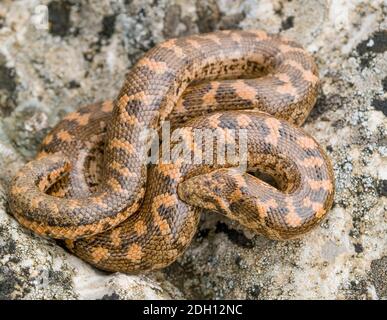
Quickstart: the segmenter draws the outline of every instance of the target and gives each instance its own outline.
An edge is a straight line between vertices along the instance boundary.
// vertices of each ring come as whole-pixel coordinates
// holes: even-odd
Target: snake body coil
[[[316,100],[319,80],[316,66],[312,59],[297,43],[259,31],[224,31],[169,40],[156,46],[143,56],[130,71],[116,101],[91,105],[67,116],[43,141],[41,152],[16,175],[10,187],[10,207],[18,221],[39,234],[66,240],[67,246],[78,256],[101,269],[125,272],[136,272],[164,267],[176,260],[189,244],[196,230],[201,210],[208,209],[222,213],[254,231],[275,239],[288,239],[306,232],[322,220],[331,206],[334,190],[332,169],[328,159],[315,140],[298,128],[305,120]],[[247,173],[237,170],[233,163],[220,163],[217,158],[212,164],[201,162],[193,164],[180,161],[146,166],[146,145],[140,136],[144,128],[159,130],[164,120],[170,120],[173,128],[183,136],[196,129],[212,133],[244,129],[247,133],[247,170],[258,169],[272,176],[277,183],[278,189]],[[99,149],[103,149],[103,163],[97,159]],[[196,145],[188,144],[189,153],[194,153]],[[179,157],[172,152],[171,159]]]

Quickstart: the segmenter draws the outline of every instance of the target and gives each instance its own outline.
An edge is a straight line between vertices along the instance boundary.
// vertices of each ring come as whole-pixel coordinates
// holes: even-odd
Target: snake
[[[329,158],[314,138],[300,128],[316,102],[320,83],[317,67],[312,56],[295,41],[260,30],[225,30],[170,39],[156,45],[142,56],[128,72],[122,88],[114,100],[94,103],[67,115],[44,139],[37,157],[24,165],[12,180],[9,190],[9,206],[13,215],[22,225],[40,235],[62,240],[71,252],[99,269],[115,272],[136,273],[164,268],[176,260],[187,248],[195,235],[202,212],[218,212],[256,233],[278,240],[292,239],[310,230],[323,220],[332,205],[334,193],[334,176]],[[242,152],[242,142],[246,145],[245,168],[239,166],[242,162],[224,161],[217,155],[210,164],[203,160],[187,161],[182,158],[176,141],[171,142],[171,160],[148,164],[149,142],[141,135],[145,128],[159,132],[166,123],[185,141],[185,148],[189,157],[202,147],[191,140],[192,132],[200,130],[208,136],[222,134],[227,138],[215,140],[210,149],[225,148],[235,142],[236,151]],[[255,171],[271,176],[275,183],[270,183],[258,175],[253,175]]]

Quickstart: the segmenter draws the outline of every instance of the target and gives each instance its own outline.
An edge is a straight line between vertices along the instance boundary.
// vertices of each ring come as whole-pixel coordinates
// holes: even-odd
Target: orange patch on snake
[[[101,110],[105,113],[109,113],[113,111],[114,105],[112,101],[105,101],[102,105],[102,106]]]
[[[298,62],[294,60],[288,59],[286,59],[285,65],[287,65],[291,66],[295,68],[299,71],[303,73],[305,71],[306,71],[302,65]]]
[[[196,49],[201,49],[202,46],[201,45],[199,42],[193,39],[186,39],[185,41],[191,46]]]
[[[324,160],[320,157],[309,157],[311,158],[306,158],[300,163],[306,167],[313,167],[317,166],[319,167],[323,165],[324,164]]]
[[[75,245],[75,241],[71,240],[65,240],[65,242],[64,240],[65,244],[70,251],[72,251],[74,249]]]
[[[41,198],[43,197],[34,197],[33,199],[32,197],[31,203],[31,207],[34,209],[38,209],[40,205],[40,204],[44,199]]]
[[[177,240],[178,242],[181,246],[185,246],[191,238],[186,235],[183,233],[182,233]]]
[[[180,58],[185,56],[183,49],[175,44],[176,42],[176,40],[175,39],[171,39],[167,41],[166,41],[159,45],[160,47],[168,49],[173,51],[176,56]]]
[[[48,155],[49,155],[49,153],[45,151],[40,151],[36,157],[36,160],[44,158]]]
[[[167,176],[171,179],[175,181],[177,181],[181,178],[181,174],[180,169],[182,163],[184,163],[184,160],[183,162],[181,158],[179,161],[175,162],[170,170],[166,171],[163,172],[163,175]]]
[[[65,196],[67,192],[65,189],[59,189],[53,192],[50,192],[51,195],[57,197],[61,198],[65,197]]]
[[[214,42],[218,45],[221,46],[222,44],[222,43],[219,37],[216,36],[212,34],[207,34],[203,37],[206,39],[210,40]]]
[[[76,120],[80,126],[84,126],[88,124],[91,114],[90,113],[86,113],[82,115],[79,115],[79,116]]]
[[[233,193],[231,193],[229,197],[230,201],[229,200],[230,204],[240,201],[243,197],[243,194],[240,188],[236,188]]]
[[[152,97],[148,94],[146,92],[140,91],[142,92],[136,92],[136,93],[129,96],[128,97],[128,101],[139,101],[146,105],[150,105],[152,101]],[[138,119],[137,120],[138,122]]]
[[[30,189],[26,186],[20,186],[15,184],[15,185],[12,186],[11,193],[16,194],[21,194],[25,193]]]
[[[304,149],[315,149],[316,147],[316,143],[312,138],[305,136],[300,136],[302,137],[298,137],[297,140],[298,145],[299,145]]]
[[[120,112],[119,117],[120,120],[130,125],[140,125],[140,123],[138,119],[135,115],[131,115],[126,112],[126,110],[122,110],[124,111]]]
[[[80,115],[79,112],[72,112],[68,114],[62,119],[65,120],[70,121],[77,120]]]
[[[121,186],[121,185],[118,180],[112,177],[113,178],[110,178],[107,182],[107,183],[112,189],[115,193],[120,193],[124,192],[124,191]]]
[[[136,174],[132,172],[126,167],[124,167],[119,163],[115,161],[111,163],[110,167],[119,172],[121,175],[126,177],[131,176],[136,176]]]
[[[315,212],[315,216],[320,219],[326,212],[326,211],[321,203],[313,202],[312,205],[312,207]]]
[[[59,137],[57,138],[64,142],[70,142],[74,139],[73,138],[67,131],[63,130],[62,130],[58,132],[56,136]]]
[[[101,247],[95,247],[92,252],[91,255],[92,258],[94,263],[97,263],[108,258],[109,254],[109,250],[105,248]]]
[[[52,142],[53,138],[54,138],[52,134],[48,134],[44,139],[42,143],[42,145],[48,145]]]
[[[213,105],[217,103],[216,98],[216,94],[219,87],[219,82],[213,81],[210,90],[206,93],[203,95],[202,99],[205,105]]]
[[[176,47],[176,39],[171,39],[167,40],[157,45],[160,47],[168,49],[174,49],[172,48]]]
[[[268,38],[268,34],[264,31],[260,30],[248,30],[246,31],[253,34],[260,40],[264,40]]]
[[[292,85],[290,77],[285,73],[279,73],[275,74],[275,77],[281,81],[285,83],[277,87],[277,92],[281,94],[286,94],[290,95],[294,97],[297,97],[298,95],[297,89]]]
[[[314,180],[308,180],[308,184],[310,185],[311,189],[316,190],[320,189],[321,188],[327,191],[328,192],[332,191],[333,188],[332,183],[331,181],[327,180],[318,181]]]
[[[271,199],[263,203],[261,200],[257,200],[256,203],[258,214],[261,220],[262,220],[268,216],[269,209],[271,208],[275,209],[278,208],[278,204],[277,203],[274,199]]]
[[[309,197],[306,197],[303,201],[303,206],[307,208],[310,207],[311,207],[314,212],[315,216],[320,219],[326,212],[322,203],[316,202],[311,201]]]
[[[38,184],[39,185],[37,185],[40,190],[45,191],[46,189],[49,185],[49,183],[47,177],[46,177],[42,179],[41,179]]]
[[[146,66],[148,69],[157,74],[162,74],[168,71],[168,67],[166,63],[162,61],[158,61],[145,57],[144,57],[137,63],[136,67]]]
[[[318,82],[319,80],[318,76],[316,76],[313,72],[309,70],[305,70],[303,66],[299,63],[293,60],[290,60],[290,59],[286,61],[286,64],[291,66],[297,69],[302,73],[304,80],[309,82],[314,83]]]
[[[165,206],[166,207],[171,207],[177,205],[178,201],[177,196],[176,194],[165,194],[167,195],[163,195],[163,203]]]
[[[303,73],[303,76],[304,80],[309,82],[313,84],[315,84],[319,82],[319,80],[318,76],[316,76],[313,72],[309,70],[305,70]]]
[[[228,200],[224,199],[218,195],[214,193],[212,194],[213,202],[214,200],[216,204],[217,202],[217,206],[214,207],[215,210],[219,210],[220,209],[226,216],[233,217],[235,216],[232,211],[231,211],[229,206],[230,204]],[[207,208],[211,209],[212,205]]]
[[[108,142],[108,147],[111,148],[121,149],[126,151],[126,153],[131,154],[135,151],[135,150],[134,146],[127,141],[123,140],[119,140],[118,138],[115,138]]]
[[[128,103],[129,99],[130,100],[128,95],[126,94],[122,95],[118,100],[117,105],[120,110],[120,112],[126,112],[126,107]]]
[[[231,39],[239,44],[240,44],[240,43],[242,40],[242,38],[240,34],[238,33],[232,32],[228,33],[230,34]]]
[[[270,133],[269,135],[265,137],[265,142],[274,146],[277,146],[280,137],[279,130],[281,128],[281,124],[280,121],[275,118],[267,118],[265,121],[265,123],[268,127],[270,131]]]
[[[146,225],[142,220],[137,220],[139,221],[136,221],[133,227],[135,231],[138,236],[142,236],[142,235],[146,234],[147,230],[147,226]]]
[[[298,52],[304,55],[305,55],[305,50],[300,48],[294,47],[288,44],[279,44],[279,50],[283,53],[285,54],[291,52]]]
[[[156,196],[153,200],[152,207],[152,211],[154,219],[154,220],[160,231],[162,235],[167,235],[171,233],[170,227],[167,221],[161,217],[158,211],[158,210],[162,205],[167,208],[177,205],[178,201],[177,196],[176,194],[172,195],[173,194],[163,194]]]
[[[238,115],[236,119],[238,123],[238,124],[241,128],[245,128],[248,127],[251,122],[251,118],[248,116],[244,114],[240,114],[242,115]]]
[[[128,249],[127,252],[127,259],[128,259],[133,262],[137,262],[140,261],[143,255],[142,249],[140,245],[136,244],[131,244]]]
[[[119,228],[115,228],[111,230],[110,239],[111,237],[112,242],[115,247],[120,247],[121,243],[121,233]]]
[[[157,166],[156,170],[161,174],[166,177],[168,177],[173,180],[175,180],[179,178],[180,176],[179,164],[175,163],[161,163]]]
[[[303,76],[304,80],[305,80],[313,84],[319,83],[319,79],[318,76],[316,76],[313,72],[309,70],[305,70],[303,73]]]
[[[181,113],[186,111],[186,110],[184,106],[184,99],[180,98],[177,102],[175,107],[173,111],[177,113]],[[189,89],[186,90],[186,91],[187,92]]]
[[[303,220],[299,217],[293,204],[291,201],[287,201],[287,206],[288,212],[285,217],[285,220],[289,226],[293,227],[297,227],[301,225],[302,221]]]
[[[312,202],[309,197],[305,197],[303,200],[303,206],[306,207],[310,207],[312,206]]]
[[[238,80],[234,82],[232,86],[235,90],[237,95],[241,98],[245,100],[255,101],[256,100],[257,90],[252,87],[248,86],[245,82],[241,80]]]
[[[109,206],[103,201],[102,197],[96,197],[94,200],[95,203],[99,206],[103,208],[107,208]]]
[[[79,200],[75,199],[69,199],[68,206],[73,209],[75,209],[80,208],[80,205]]]
[[[59,209],[57,204],[55,203],[49,203],[46,205],[50,208],[51,212],[51,215],[54,216],[58,216],[59,212]]]
[[[235,136],[235,132],[233,129],[225,128],[217,128],[216,131],[218,140],[217,140],[219,143],[219,137],[222,139],[220,140],[227,144],[235,147],[236,141]],[[231,158],[231,154],[227,154],[227,159],[229,159]]]
[[[65,166],[62,170],[62,168],[58,169],[55,170],[50,173],[49,172],[48,179],[49,184],[50,184],[57,180],[63,173],[69,169],[69,166]]]
[[[231,172],[231,176],[234,181],[236,185],[239,189],[247,186],[246,181],[241,172],[235,169],[229,169]]]
[[[220,123],[219,119],[221,116],[221,114],[220,113],[216,113],[212,115],[210,115],[207,119],[207,121],[210,127],[214,128],[218,128],[219,127],[219,123]]]

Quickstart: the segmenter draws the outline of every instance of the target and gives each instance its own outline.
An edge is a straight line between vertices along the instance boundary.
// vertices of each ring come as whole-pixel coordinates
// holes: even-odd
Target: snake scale
[[[323,219],[332,205],[334,190],[334,179],[329,159],[314,139],[299,128],[305,120],[316,101],[319,85],[318,70],[313,60],[300,45],[293,41],[261,31],[218,31],[218,32],[172,39],[159,44],[147,52],[129,71],[124,84],[114,102],[108,101],[86,106],[66,116],[45,138],[38,156],[22,168],[12,181],[9,191],[9,202],[12,213],[21,224],[39,234],[64,240],[70,251],[100,269],[132,273],[163,268],[177,259],[190,243],[196,231],[201,212],[205,209],[221,213],[255,232],[273,239],[287,239],[295,237],[309,230]],[[183,135],[194,129],[226,132],[243,128],[247,133],[247,171],[242,171],[230,163],[188,163],[181,161],[166,163],[146,164],[146,144],[141,140],[140,133],[143,128],[159,129],[166,120]],[[250,174],[253,169],[269,174],[277,184],[277,188]],[[195,145],[187,144],[189,154],[194,151]]]

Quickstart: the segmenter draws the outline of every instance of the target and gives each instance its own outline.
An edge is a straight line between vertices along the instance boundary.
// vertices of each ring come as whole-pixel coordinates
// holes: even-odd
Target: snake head
[[[231,202],[242,189],[245,185],[243,175],[238,169],[232,168],[225,169],[220,169],[212,171],[212,172],[192,177],[180,183],[178,187],[178,194],[181,200],[193,206],[222,213],[228,216],[233,216],[230,206]]]

